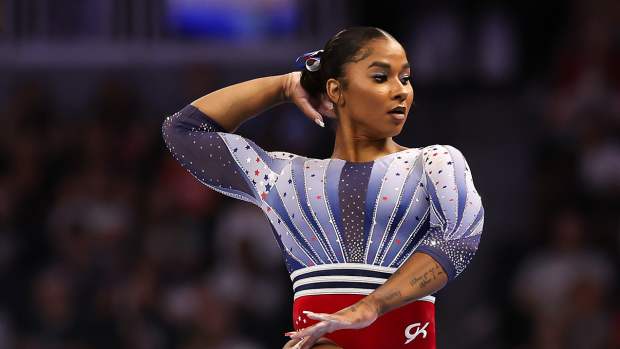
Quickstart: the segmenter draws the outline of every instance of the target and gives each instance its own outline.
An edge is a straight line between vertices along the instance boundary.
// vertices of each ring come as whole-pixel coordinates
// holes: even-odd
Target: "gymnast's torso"
[[[223,194],[255,204],[263,211],[270,223],[293,283],[295,299],[306,296],[327,295],[367,295],[387,280],[393,272],[415,252],[427,253],[438,261],[451,281],[465,268],[475,254],[483,228],[484,212],[480,197],[474,187],[470,170],[463,155],[455,147],[439,145],[408,149],[387,155],[370,162],[350,162],[339,159],[314,159],[280,151],[267,152],[245,137],[227,132],[213,120],[193,106],[189,105],[167,118],[163,126],[164,140],[175,158],[203,184]]]

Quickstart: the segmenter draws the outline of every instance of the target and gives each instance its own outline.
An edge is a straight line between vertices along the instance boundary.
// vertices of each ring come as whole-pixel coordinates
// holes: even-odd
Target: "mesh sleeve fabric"
[[[202,183],[210,188],[228,196],[253,203],[260,207],[264,196],[277,180],[279,171],[296,155],[283,152],[269,153],[265,151],[250,140],[235,134],[227,133],[225,129],[214,120],[192,105],[188,105],[178,112],[166,118],[162,126],[163,139],[175,159],[188,171]]]
[[[430,228],[422,240],[416,251],[428,254],[434,258],[443,268],[447,272],[449,282],[457,277],[471,261],[478,247],[484,223],[484,211],[480,197],[475,188],[469,167],[462,153],[456,148],[446,145],[435,145],[424,148],[423,153],[426,192],[430,200],[431,211]]]

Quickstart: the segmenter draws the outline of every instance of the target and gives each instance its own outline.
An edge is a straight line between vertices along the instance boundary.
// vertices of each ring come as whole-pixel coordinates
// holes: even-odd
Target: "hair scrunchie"
[[[305,53],[297,58],[295,62],[298,69],[306,69],[311,72],[319,71],[321,64],[320,65],[321,57],[322,52],[323,54],[323,49],[315,51]]]

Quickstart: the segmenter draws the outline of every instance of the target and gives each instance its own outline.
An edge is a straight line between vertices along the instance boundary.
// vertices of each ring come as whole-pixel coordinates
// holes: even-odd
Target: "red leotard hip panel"
[[[435,309],[433,301],[419,300],[396,309],[383,315],[367,328],[355,330],[340,330],[325,336],[345,349],[432,349],[436,349],[435,330]],[[347,295],[338,294],[334,295],[313,295],[300,297],[295,300],[293,310],[293,323],[296,330],[310,326],[318,321],[309,318],[302,312],[307,310],[317,313],[333,313],[351,305],[366,296],[363,295]]]

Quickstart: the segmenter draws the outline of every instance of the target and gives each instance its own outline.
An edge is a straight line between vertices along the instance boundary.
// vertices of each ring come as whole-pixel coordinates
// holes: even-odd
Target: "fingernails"
[[[316,123],[321,127],[325,127],[324,122],[318,118],[314,119],[315,122]]]
[[[297,332],[293,331],[291,332],[285,332],[284,335],[289,337]]]
[[[304,315],[305,314],[313,313],[311,311],[303,311]]]

